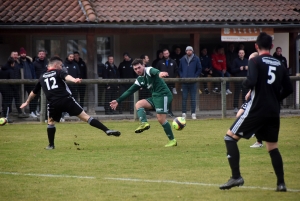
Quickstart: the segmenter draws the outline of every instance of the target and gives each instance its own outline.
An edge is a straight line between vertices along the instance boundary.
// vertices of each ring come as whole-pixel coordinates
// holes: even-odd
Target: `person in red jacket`
[[[228,77],[231,75],[227,72],[226,63],[226,57],[224,53],[224,47],[220,45],[219,45],[216,50],[216,53],[212,54],[211,59],[212,57],[213,75],[215,77]],[[226,85],[226,95],[231,94],[233,93],[229,90],[229,82],[227,82]],[[215,93],[220,93],[220,90],[216,82],[214,86],[216,88],[212,91]]]

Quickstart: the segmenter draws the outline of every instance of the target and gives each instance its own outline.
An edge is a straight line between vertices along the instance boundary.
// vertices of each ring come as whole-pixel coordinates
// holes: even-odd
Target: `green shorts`
[[[161,114],[167,114],[169,110],[170,104],[172,103],[173,97],[172,95],[165,95],[161,96],[148,98],[146,99],[156,111],[156,113]]]

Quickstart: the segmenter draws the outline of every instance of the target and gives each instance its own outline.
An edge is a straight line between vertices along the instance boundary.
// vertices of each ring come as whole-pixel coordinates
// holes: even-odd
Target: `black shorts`
[[[59,122],[62,116],[62,113],[65,112],[69,113],[70,116],[78,116],[83,110],[83,108],[78,104],[74,98],[70,96],[70,97],[63,98],[58,101],[54,103],[49,103],[47,106],[48,113],[48,117],[53,119],[54,121]]]
[[[230,130],[236,135],[242,138],[246,138],[247,139],[251,138],[251,137],[254,133],[258,139],[269,142],[277,142],[278,140],[279,131],[280,123],[280,117],[251,117],[247,116],[243,113],[239,118],[238,117],[232,126],[231,126]]]

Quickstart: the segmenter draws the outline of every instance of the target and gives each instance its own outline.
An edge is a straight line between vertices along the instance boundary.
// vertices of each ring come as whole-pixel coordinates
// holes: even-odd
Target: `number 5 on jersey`
[[[45,84],[46,83],[48,91],[49,90],[53,89],[58,88],[58,85],[56,85],[56,81],[55,77],[52,77],[44,79]],[[51,88],[50,86],[51,84]]]
[[[276,67],[272,66],[269,66],[268,75],[269,76],[271,77],[267,80],[268,85],[269,84],[272,84],[275,80],[276,79],[276,75],[275,75],[274,71],[276,71]]]

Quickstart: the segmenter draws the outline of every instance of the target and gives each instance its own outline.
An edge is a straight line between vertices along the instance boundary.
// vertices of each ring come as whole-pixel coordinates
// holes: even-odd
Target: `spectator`
[[[68,74],[75,78],[81,78],[81,74],[80,69],[76,62],[74,60],[74,55],[73,53],[69,53],[63,65],[67,70]],[[72,95],[77,102],[78,99],[78,85],[72,84],[68,84],[69,88],[72,94]]]
[[[226,62],[226,58],[224,54],[224,47],[220,45],[216,48],[216,53],[212,55],[212,61],[213,71],[213,75],[216,77],[228,77],[230,76],[228,72],[227,73]],[[226,95],[231,94],[233,93],[229,90],[229,82],[227,82],[226,85]],[[215,93],[220,93],[220,91],[215,82],[215,89],[212,91]],[[220,87],[220,84],[219,85]]]
[[[46,57],[46,51],[44,50],[39,50],[38,53],[37,57],[34,61],[33,59],[33,64],[35,72],[35,76],[38,80],[39,79],[41,75],[47,71],[48,61],[48,59]],[[33,102],[34,100],[37,104],[39,102],[40,98],[40,90],[36,96],[35,95]],[[45,119],[48,119],[47,114],[46,112],[45,115]]]
[[[36,75],[34,69],[34,68],[31,57],[27,56],[26,51],[23,47],[21,47],[19,52],[20,56],[20,60],[19,58],[20,63],[20,67],[24,69],[23,70],[24,79],[36,79]],[[31,101],[29,105],[30,117],[36,118],[36,117],[40,115],[38,111],[37,110],[37,99],[35,99]],[[34,87],[34,85],[26,84],[24,86],[24,90],[27,92],[28,96],[33,89]]]
[[[201,53],[200,60],[202,68],[202,69],[201,77],[208,77],[208,75],[212,75],[212,66],[211,59],[207,54],[207,49],[205,46],[203,49],[202,47]],[[210,94],[210,93],[208,89],[207,82],[203,82],[203,83],[205,94]]]
[[[180,47],[176,47],[174,51],[171,55],[171,58],[176,62],[178,67],[179,67],[180,61],[180,60],[184,55],[182,52]]]
[[[244,50],[245,54],[245,58],[248,58],[249,56],[249,55],[246,49],[245,50],[245,46],[244,43],[239,43],[237,51],[237,55],[239,50]]]
[[[121,79],[129,79],[136,78],[136,75],[133,69],[132,64],[132,59],[129,54],[130,53],[125,52],[123,55],[123,59],[124,59],[119,65],[118,69],[119,73]],[[122,94],[130,88],[131,84],[122,84],[120,87],[120,95]],[[133,107],[134,103],[133,96],[134,95],[129,96],[129,106],[130,114],[133,114]],[[119,113],[122,113],[122,103],[120,103],[119,106]]]
[[[286,69],[287,69],[286,71],[289,75],[289,68],[287,64],[287,59],[283,56],[282,55],[282,49],[281,47],[277,47],[275,53],[274,51],[273,57],[274,57],[279,60]]]
[[[158,50],[156,54],[157,58],[152,62],[152,67],[157,68],[157,65],[159,61],[163,58],[163,51],[162,50]]]
[[[236,77],[245,77],[247,76],[248,68],[248,60],[249,59],[245,58],[245,54],[244,50],[239,50],[238,56],[240,57],[234,60],[234,62],[232,70],[232,74]],[[235,87],[234,94],[234,99],[233,104],[234,112],[236,113],[238,112],[238,108],[240,93],[242,89],[242,97],[245,97],[247,93],[246,89],[242,87],[242,82],[234,82]],[[244,98],[241,99],[244,100]]]
[[[109,103],[112,100],[116,99],[118,94],[119,86],[116,84],[107,84],[105,89],[105,114],[108,115],[113,114],[112,110]],[[120,78],[118,68],[115,66],[114,61],[114,57],[111,55],[108,56],[108,60],[105,64],[105,69],[103,73],[103,79],[116,79]]]
[[[13,51],[11,54],[11,58],[8,59],[7,67],[11,70],[12,79],[21,79],[20,62],[19,64],[18,53],[17,51]],[[21,90],[20,85],[14,85],[11,85],[11,94],[12,96],[10,100],[13,101],[14,98],[15,105],[18,112],[18,117],[21,118],[25,118],[29,117],[25,114],[24,114],[20,108],[21,102]],[[11,112],[12,112],[12,102],[11,102],[9,107]]]
[[[149,60],[150,60],[148,55],[144,54],[142,54],[140,58],[141,59],[143,60],[143,63],[145,67],[149,67]]]
[[[2,115],[0,116],[8,118],[8,114],[8,110],[12,101],[11,88],[12,87],[8,84],[0,84],[0,92],[2,95]],[[15,61],[11,58],[10,58],[7,63],[7,64],[2,66],[0,69],[0,79],[13,79],[13,71],[11,71],[10,66],[12,62],[14,62]],[[10,123],[12,122],[8,119],[8,122]]]
[[[238,59],[238,53],[235,52],[235,47],[233,43],[230,43],[228,47],[228,51],[226,53],[226,64],[227,70],[231,75],[232,73],[233,66],[233,62],[237,57]]]
[[[105,70],[105,66],[102,62],[102,55],[98,54],[97,57],[97,67],[98,77],[103,77],[103,71]]]
[[[145,99],[152,96],[151,95],[151,94],[149,90],[145,88],[141,88],[140,93],[140,99]],[[149,64],[149,56],[145,54],[142,54],[140,57],[141,60],[142,58],[144,67],[149,67],[148,62]],[[146,110],[146,114],[152,116],[154,115],[148,110]]]
[[[178,68],[177,64],[174,60],[169,57],[170,55],[169,51],[168,49],[164,49],[163,52],[163,59],[160,60],[157,65],[157,69],[161,72],[167,72],[168,74],[167,78],[176,78],[178,75]],[[175,87],[175,83],[170,83],[166,85],[170,88],[169,89],[174,93],[172,94],[177,94],[176,88]],[[169,107],[168,115],[171,117],[174,117],[174,115],[172,111],[172,102]]]
[[[87,79],[87,68],[86,64],[80,56],[79,52],[75,51],[74,54],[74,59],[75,63],[79,66],[80,76],[79,78],[83,79]],[[85,84],[81,84],[77,86],[78,90],[79,96],[80,101],[79,102],[81,107],[83,108],[84,106],[84,99],[86,90],[86,86]]]
[[[187,45],[186,50],[186,55],[184,56],[180,59],[179,72],[180,78],[195,78],[199,77],[202,69],[199,57],[196,56],[193,52],[193,47]],[[195,114],[196,106],[196,101],[197,83],[182,83],[182,117],[186,118],[186,114],[187,110],[186,111],[186,106],[188,95],[189,92],[190,94],[192,119],[196,119],[196,112]]]

